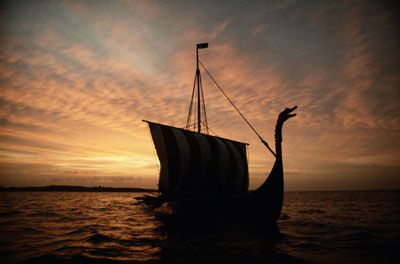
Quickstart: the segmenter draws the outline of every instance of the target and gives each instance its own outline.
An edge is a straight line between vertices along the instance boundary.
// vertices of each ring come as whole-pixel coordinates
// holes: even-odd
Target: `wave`
[[[90,242],[94,244],[106,243],[113,242],[118,242],[118,239],[114,238],[110,236],[98,233],[96,233],[87,238],[86,241]]]
[[[315,230],[331,230],[336,227],[333,225],[321,222],[312,221],[305,219],[303,219],[299,221],[296,221],[298,226],[312,228]]]
[[[83,263],[94,264],[100,264],[107,263],[105,264],[120,263],[128,263],[133,264],[138,263],[145,264],[150,263],[154,263],[154,261],[142,261],[126,260],[116,259],[104,257],[96,257],[85,254],[77,254],[70,256],[51,254],[45,254],[33,257],[20,263],[27,264],[48,264],[52,263],[75,264],[79,264]]]
[[[10,210],[6,211],[0,212],[0,217],[6,217],[11,216],[18,215],[22,213],[22,211],[18,210]]]
[[[58,217],[62,216],[61,214],[53,211],[48,211],[42,210],[44,211],[40,210],[42,211],[36,211],[33,216],[51,217]]]
[[[287,220],[291,218],[287,215],[289,214],[283,213],[282,212],[279,218],[279,220]]]
[[[316,209],[310,209],[306,210],[300,210],[297,212],[304,214],[324,214],[325,212],[324,210]]]
[[[86,227],[79,228],[68,232],[64,234],[67,235],[76,235],[83,234],[89,231],[90,232],[92,232],[96,230],[96,229],[90,226],[86,226]]]

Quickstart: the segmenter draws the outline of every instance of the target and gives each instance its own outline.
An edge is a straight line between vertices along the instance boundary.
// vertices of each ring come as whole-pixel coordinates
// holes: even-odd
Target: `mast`
[[[198,129],[198,133],[202,132],[201,131],[201,114],[200,101],[201,103],[200,96],[200,76],[199,63],[198,54],[199,44],[197,44],[196,49],[196,66],[197,66],[196,70],[197,88],[198,86],[197,93],[197,99],[198,97],[197,104],[197,113]]]
[[[187,119],[186,128],[187,129],[193,126],[194,131],[196,131],[196,123],[197,125],[197,132],[201,134],[201,128],[202,118],[204,119],[203,121],[204,127],[203,131],[207,134],[208,132],[207,119],[205,107],[205,102],[202,87],[201,75],[199,67],[199,49],[203,49],[208,48],[208,43],[198,43],[196,46],[196,68],[195,79],[193,84],[193,88],[191,102],[189,107],[189,111]],[[191,126],[192,114],[193,112],[193,122]],[[195,102],[194,100],[197,100],[197,105],[192,104]],[[197,111],[197,117],[196,116],[196,109]],[[197,94],[197,99],[196,97]]]

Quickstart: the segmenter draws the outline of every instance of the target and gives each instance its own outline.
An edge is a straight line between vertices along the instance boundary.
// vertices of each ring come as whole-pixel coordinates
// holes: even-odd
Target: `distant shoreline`
[[[80,186],[58,185],[49,185],[51,186],[46,186],[30,187],[32,186],[24,187],[6,187],[0,186],[0,192],[149,192],[158,193],[157,189],[130,187],[112,187],[96,186],[90,187]],[[287,191],[284,192],[288,192],[343,192],[366,191],[400,191],[400,189],[375,189],[365,190],[359,189],[361,190],[309,190]],[[248,191],[255,191],[253,189]]]
[[[114,187],[92,186],[94,187],[74,186],[66,186],[50,185],[52,186],[30,187],[0,187],[0,192],[25,192],[23,191],[30,192],[159,192],[155,189],[139,188]]]

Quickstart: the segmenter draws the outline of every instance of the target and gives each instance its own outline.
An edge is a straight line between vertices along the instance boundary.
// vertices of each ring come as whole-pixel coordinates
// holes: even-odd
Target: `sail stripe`
[[[199,134],[195,133],[197,134],[194,134],[197,141],[200,149],[201,157],[200,174],[198,179],[197,186],[199,192],[202,192],[209,187],[207,183],[206,176],[206,171],[211,159],[211,150],[209,144],[207,140],[203,135]]]
[[[231,159],[235,164],[236,166],[236,170],[232,175],[232,177],[233,183],[235,191],[238,191],[242,188],[240,188],[243,182],[244,172],[244,170],[240,155],[238,151],[235,147],[232,142],[228,141],[226,142],[231,151],[232,154]]]
[[[183,133],[190,147],[191,151],[190,159],[191,161],[189,167],[189,173],[186,178],[185,183],[185,191],[189,194],[195,194],[196,190],[195,189],[197,185],[198,180],[200,176],[199,173],[201,165],[201,158],[202,160],[200,148],[198,144],[198,142],[195,138],[194,134],[189,131],[183,131]]]
[[[178,181],[178,186],[183,187],[184,181],[186,176],[189,172],[190,164],[190,154],[191,156],[190,146],[183,132],[178,129],[174,128],[171,128],[178,146],[180,159],[180,173]]]
[[[222,188],[221,182],[219,178],[218,170],[219,162],[219,158],[220,154],[219,145],[216,138],[214,137],[206,137],[210,147],[211,151],[211,160],[209,164],[208,168],[206,172],[206,177],[207,181],[211,183],[208,190],[209,191],[209,195],[216,196],[221,196],[221,186]]]
[[[159,188],[160,192],[167,192],[169,188],[169,173],[167,159],[167,153],[164,138],[160,126],[151,124],[149,122],[149,126],[150,130],[156,150],[160,163],[160,167]]]
[[[230,164],[229,153],[227,148],[223,141],[217,138],[216,137],[217,144],[218,142],[219,152],[217,174],[219,176],[219,180],[222,187],[222,191],[225,191],[225,187],[227,186],[228,180],[228,173]]]
[[[234,192],[234,184],[235,174],[237,170],[236,167],[237,166],[233,155],[232,150],[229,146],[228,141],[222,140],[222,141],[226,148],[228,152],[229,162],[229,166],[227,170],[227,173],[225,185],[225,190],[227,194]]]
[[[163,134],[165,140],[167,151],[167,159],[169,171],[169,180],[170,184],[169,189],[169,194],[172,195],[177,191],[178,185],[178,181],[180,173],[180,168],[181,166],[179,149],[174,135],[171,128],[169,127],[163,126],[161,130]]]
[[[241,185],[242,187],[241,192],[246,193],[248,189],[249,183],[248,166],[247,157],[246,153],[247,153],[246,145],[242,144],[234,143],[234,145],[238,151],[240,155],[243,168],[245,168],[244,171],[243,178],[242,176],[243,181]]]

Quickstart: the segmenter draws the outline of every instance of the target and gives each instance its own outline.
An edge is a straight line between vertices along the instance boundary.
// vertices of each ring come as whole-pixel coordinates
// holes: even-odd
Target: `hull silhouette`
[[[159,188],[160,195],[154,205],[159,206],[165,202],[173,204],[174,210],[185,215],[207,216],[208,215],[229,217],[233,219],[245,219],[253,222],[274,223],[278,220],[282,210],[284,189],[284,178],[282,156],[282,127],[287,115],[288,109],[279,115],[275,130],[275,143],[276,157],[275,162],[268,176],[258,189],[248,192],[248,170],[246,154],[246,144],[239,142],[210,136],[147,121],[150,128],[161,166]],[[202,153],[201,148],[214,149],[206,153],[211,155],[207,163],[203,162],[201,167],[184,165],[180,157],[184,156],[185,162],[196,162],[196,158]],[[191,133],[195,133],[197,137],[205,137],[202,145],[200,139],[194,145],[184,143]],[[178,168],[186,167],[185,173]],[[220,144],[214,143],[213,140],[220,141]],[[156,127],[160,127],[160,131],[156,132]],[[187,148],[178,146],[187,144]],[[213,148],[206,144],[214,144]],[[172,142],[164,142],[168,139]],[[223,159],[219,155],[226,156]],[[170,136],[175,133],[175,137]],[[182,136],[177,136],[180,132]],[[162,139],[160,135],[165,135]],[[220,164],[221,160],[225,164]],[[170,169],[175,166],[175,170]],[[232,150],[227,151],[228,147]]]
[[[245,203],[244,208],[247,214],[252,217],[258,217],[252,220],[264,221],[273,223],[277,221],[281,213],[283,203],[284,181],[282,160],[281,158],[277,158],[273,167],[269,175],[262,185],[257,189],[251,192],[249,192],[245,198]]]

